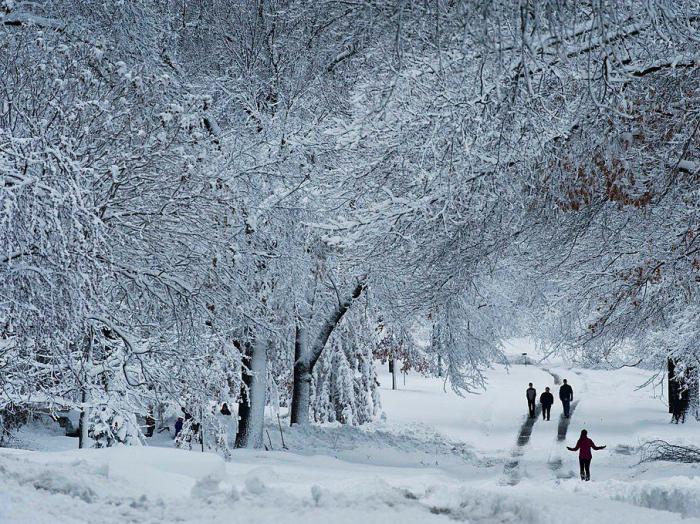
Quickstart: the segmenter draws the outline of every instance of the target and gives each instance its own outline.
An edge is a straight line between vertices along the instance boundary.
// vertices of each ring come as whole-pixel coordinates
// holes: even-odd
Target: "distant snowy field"
[[[386,523],[472,522],[477,523],[619,523],[700,522],[700,466],[659,463],[639,465],[635,448],[643,441],[655,438],[700,444],[700,424],[671,425],[665,404],[649,389],[637,390],[649,374],[632,368],[613,372],[564,368],[553,364],[542,366],[496,366],[490,372],[487,392],[460,398],[438,379],[399,376],[399,391],[391,391],[389,374],[381,373],[384,419],[365,427],[315,426],[302,430],[283,428],[289,451],[282,451],[278,426],[270,423],[268,430],[274,451],[236,451],[229,463],[213,454],[176,450],[163,434],[150,447],[79,451],[71,449],[77,442],[36,426],[20,435],[25,446],[39,451],[0,449],[0,524],[167,522],[206,523]],[[560,404],[554,404],[551,422],[536,421],[528,444],[519,450],[515,443],[526,413],[524,391],[529,381],[541,392],[547,384],[556,392],[551,372],[570,381],[578,401],[565,442],[556,441]],[[609,447],[593,455],[592,483],[579,482],[577,455],[566,450],[584,426],[597,444]]]

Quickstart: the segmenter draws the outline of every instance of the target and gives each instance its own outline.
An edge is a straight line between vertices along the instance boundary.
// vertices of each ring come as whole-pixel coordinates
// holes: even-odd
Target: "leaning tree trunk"
[[[243,382],[239,404],[238,414],[239,420],[235,443],[235,448],[263,448],[263,440],[264,413],[266,401],[267,355],[267,346],[263,343],[257,342],[249,346],[243,359],[247,361],[248,370],[243,370]]]
[[[320,328],[312,345],[307,348],[306,337],[302,329],[298,325],[295,338],[295,358],[293,378],[293,390],[290,421],[291,424],[309,424],[311,380],[314,367],[321,355],[329,338],[350,307],[353,301],[360,296],[365,287],[364,281],[360,281],[346,297],[340,301]]]

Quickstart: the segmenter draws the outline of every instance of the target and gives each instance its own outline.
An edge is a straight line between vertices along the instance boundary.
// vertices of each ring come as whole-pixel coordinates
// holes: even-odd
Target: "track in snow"
[[[519,483],[521,478],[520,465],[520,458],[524,452],[524,448],[529,442],[533,429],[535,423],[539,418],[541,414],[541,405],[537,403],[535,417],[527,417],[519,431],[515,447],[511,453],[512,460],[508,461],[504,466],[505,483],[509,485],[515,485]],[[562,413],[559,420],[557,430],[557,442],[562,442],[566,439],[567,433],[571,418],[566,418]],[[562,462],[561,458],[556,458],[548,463],[549,468],[556,473],[562,468]],[[543,367],[543,371],[550,374],[553,378],[555,386],[561,385],[562,381],[561,376]],[[579,400],[575,400],[570,407],[570,417],[573,415]]]
[[[567,433],[571,418],[567,418],[561,413],[558,425],[557,441],[560,442],[564,441],[566,439]],[[573,416],[575,410],[580,400],[575,400],[570,406],[570,417]]]
[[[557,441],[560,442],[564,441],[566,438],[569,425],[571,419],[564,417],[562,412],[558,423],[557,436]],[[562,381],[561,377],[557,374],[549,370],[550,369],[543,368],[543,372],[544,371],[548,373],[553,377],[555,385],[561,385]],[[573,416],[575,409],[578,404],[579,400],[575,400],[570,407],[570,416]]]
[[[521,477],[520,470],[520,462],[519,457],[523,456],[523,449],[529,442],[535,422],[538,420],[541,414],[541,406],[537,404],[534,417],[527,416],[519,431],[515,447],[511,453],[512,460],[508,461],[504,466],[505,483],[509,485],[515,485],[519,483]]]

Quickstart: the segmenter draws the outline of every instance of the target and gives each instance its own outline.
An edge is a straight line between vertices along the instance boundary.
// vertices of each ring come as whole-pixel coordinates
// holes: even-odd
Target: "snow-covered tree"
[[[351,326],[351,321],[346,321],[335,332],[314,371],[314,380],[312,392],[312,411],[314,419],[318,422],[339,422],[344,424],[359,425],[372,421],[376,416],[380,407],[380,402],[377,389],[378,385],[372,357],[372,347],[367,342],[367,338],[356,335],[363,326]]]
[[[141,445],[141,433],[138,427],[135,416],[131,413],[127,412],[118,413],[111,405],[96,406],[91,410],[88,422],[88,435],[94,442],[94,447],[99,448],[111,447],[121,445]]]

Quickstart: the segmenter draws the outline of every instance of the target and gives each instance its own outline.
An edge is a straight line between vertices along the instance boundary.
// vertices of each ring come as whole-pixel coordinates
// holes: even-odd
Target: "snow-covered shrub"
[[[175,443],[176,447],[184,449],[191,450],[199,443],[200,429],[201,425],[193,420],[195,419],[189,419],[184,422],[182,428],[175,439]]]
[[[192,450],[203,449],[218,453],[226,459],[230,458],[237,427],[235,414],[229,410],[228,415],[222,412],[222,405],[218,403],[207,403],[206,409],[196,409],[192,410],[193,417],[184,421],[181,430],[175,439],[175,444],[177,448]]]
[[[371,347],[361,343],[350,329],[344,325],[337,336],[333,336],[314,373],[314,383],[312,405],[313,418],[319,422],[339,422],[344,424],[359,425],[371,421],[379,411],[380,403],[377,388],[376,372],[373,364]]]
[[[660,439],[646,442],[640,447],[640,453],[641,457],[640,462],[663,461],[687,463],[700,463],[700,447],[689,445],[684,445],[672,444]]]
[[[28,410],[21,406],[10,403],[2,408],[0,411],[0,446],[6,444],[12,437],[12,433],[25,424],[26,424],[29,416]]]
[[[88,422],[88,436],[93,439],[95,448],[102,448],[120,445],[134,445],[138,446],[142,444],[140,437],[141,435],[134,413],[118,412],[105,404],[92,410]]]

